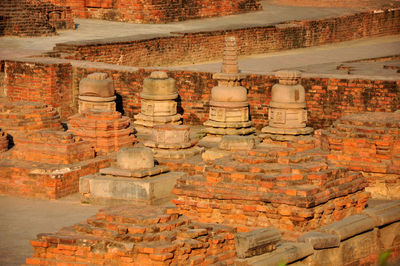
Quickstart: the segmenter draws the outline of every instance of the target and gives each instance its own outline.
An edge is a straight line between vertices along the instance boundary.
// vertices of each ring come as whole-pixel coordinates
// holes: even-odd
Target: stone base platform
[[[182,124],[182,117],[180,114],[176,114],[171,116],[148,116],[141,113],[138,114],[133,117],[135,118],[134,125],[136,130],[140,133],[150,133],[152,132],[152,128],[156,125],[165,124],[169,124],[178,125]]]
[[[310,127],[300,128],[276,128],[268,126],[261,129],[262,133],[264,133],[262,136],[263,138],[268,139],[280,141],[290,141],[294,139],[294,137],[304,135],[310,135],[314,130],[314,129]]]
[[[82,176],[95,173],[100,169],[108,166],[110,162],[109,157],[96,157],[96,158],[72,164],[52,164],[10,159],[4,159],[0,160],[0,194],[47,199],[57,199],[75,193],[79,191],[79,178]]]
[[[219,225],[194,223],[187,218],[174,213],[174,209],[157,208],[150,206],[120,205],[100,210],[96,215],[87,219],[87,221],[63,228],[55,233],[47,233],[39,234],[37,238],[30,242],[35,251],[33,257],[26,259],[26,265],[67,265],[72,264],[81,265],[210,265],[214,264],[223,265],[233,265],[236,253],[235,249],[234,236],[236,232],[233,228]]]
[[[81,201],[85,203],[102,204],[108,204],[112,205],[124,203],[160,204],[168,201],[174,196],[171,192],[175,184],[177,179],[182,178],[187,175],[182,172],[170,172],[154,176],[149,176],[142,178],[127,177],[98,174],[85,176],[80,178],[79,187],[79,191],[81,195]]]
[[[255,133],[255,129],[256,128],[252,127],[252,121],[238,122],[221,122],[209,120],[204,123],[205,129],[204,127],[203,132],[208,134],[215,135],[247,135]]]

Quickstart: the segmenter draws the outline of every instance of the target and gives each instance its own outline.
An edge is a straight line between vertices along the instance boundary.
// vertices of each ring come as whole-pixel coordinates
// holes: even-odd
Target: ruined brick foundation
[[[400,112],[388,113],[376,113],[353,114],[342,117],[334,123],[332,127],[322,131],[321,138],[321,144],[323,149],[330,151],[329,160],[337,165],[349,168],[350,170],[360,172],[367,179],[368,183],[367,191],[371,191],[373,198],[389,199],[400,199]]]
[[[236,227],[240,230],[247,231],[253,228],[273,226],[281,230],[289,238],[297,237],[299,233],[315,229],[361,211],[365,206],[369,193],[365,192],[366,180],[362,175],[348,170],[331,165],[325,160],[326,154],[313,150],[298,152],[294,149],[276,145],[265,145],[264,147],[246,151],[238,152],[214,161],[211,165],[205,168],[205,174],[191,176],[179,179],[173,191],[179,197],[173,201],[177,206],[178,212],[200,222],[214,222]]]
[[[95,216],[91,217],[85,222],[66,227],[53,234],[39,234],[37,240],[32,240],[31,244],[34,248],[34,255],[26,260],[26,265],[51,265],[68,264],[101,265],[196,265],[202,264],[207,265],[215,263],[222,265],[229,265],[233,263],[235,255],[234,235],[235,229],[226,226],[196,223],[185,217],[174,213],[174,209],[169,209],[149,207],[144,208],[131,205],[123,205],[100,210]]]

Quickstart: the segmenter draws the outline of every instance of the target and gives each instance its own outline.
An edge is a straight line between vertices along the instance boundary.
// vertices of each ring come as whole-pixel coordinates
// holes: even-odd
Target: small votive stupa
[[[135,121],[134,123],[137,130],[149,133],[154,126],[160,124],[181,124],[182,116],[177,113],[177,103],[178,93],[176,87],[176,83],[174,79],[169,77],[165,72],[159,71],[153,71],[149,77],[144,80],[143,85],[143,89],[140,94],[141,98],[141,113],[135,116]]]
[[[276,76],[279,80],[279,84],[275,84],[272,88],[271,97],[271,101],[269,107],[269,125],[263,128],[262,132],[267,134],[267,138],[274,140],[281,140],[279,141],[289,140],[292,136],[301,135],[308,135],[313,132],[313,128],[306,126],[307,120],[307,114],[304,87],[299,82],[302,74],[298,71],[288,71],[284,70],[276,72]]]
[[[81,196],[81,201],[84,202],[108,204],[131,203],[135,203],[156,204],[166,202],[172,198],[172,191],[177,179],[187,174],[180,172],[169,172],[169,167],[157,165],[156,166],[152,150],[145,147],[127,147],[118,151],[115,166],[101,169],[98,174],[81,177],[79,189]]]
[[[116,111],[115,92],[112,79],[107,78],[107,73],[101,73],[97,72],[87,76],[87,78],[82,79],[80,83],[79,94],[79,113],[69,117],[68,131],[88,142],[91,143],[98,155],[103,155],[112,152],[117,151],[122,147],[132,146],[136,142],[136,138],[134,134],[134,129],[130,118],[126,116],[122,116],[120,112]]]
[[[220,73],[214,74],[213,78],[218,81],[218,86],[214,87],[211,92],[210,108],[209,115],[209,120],[204,123],[205,128],[204,132],[211,135],[246,135],[254,133],[255,129],[249,119],[249,105],[247,97],[247,89],[239,85],[244,76],[244,74],[239,73],[237,58],[236,38],[232,36],[225,37],[225,45],[222,68]]]

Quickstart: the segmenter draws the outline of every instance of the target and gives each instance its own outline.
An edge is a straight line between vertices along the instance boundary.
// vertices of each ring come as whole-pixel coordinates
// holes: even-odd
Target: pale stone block
[[[245,258],[258,255],[275,250],[277,243],[281,240],[281,236],[279,230],[272,228],[265,228],[243,233],[237,233],[235,236],[235,243],[237,255],[240,258]]]
[[[298,242],[302,242],[307,243],[313,246],[314,249],[323,249],[327,248],[338,247],[340,244],[340,239],[338,235],[328,234],[320,232],[308,232],[298,238]]]
[[[339,236],[340,240],[342,241],[349,238],[353,236],[370,230],[374,228],[375,224],[373,220],[369,217],[365,215],[352,215],[352,216],[345,218],[342,220],[323,227],[317,231],[324,232],[330,234],[334,234]]]

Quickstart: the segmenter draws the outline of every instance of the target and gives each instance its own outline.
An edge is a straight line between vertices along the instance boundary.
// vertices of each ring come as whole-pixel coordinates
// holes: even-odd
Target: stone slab
[[[373,208],[370,208],[363,210],[362,214],[369,216],[370,218],[374,220],[376,226],[381,226],[392,223],[398,221],[400,221],[400,200],[395,201],[379,205]]]
[[[187,173],[179,172],[170,172],[168,173],[144,178],[140,179],[123,177],[112,177],[101,175],[92,175],[81,177],[79,186],[81,195],[81,201],[85,202],[94,203],[99,202],[108,204],[125,202],[134,203],[158,204],[173,197],[171,192],[178,178],[184,177]]]
[[[338,235],[329,234],[320,232],[309,232],[305,234],[298,238],[298,242],[302,242],[307,243],[313,246],[314,249],[323,249],[327,248],[338,247],[340,244],[340,239]]]
[[[245,259],[239,259],[235,261],[235,266],[245,266],[249,265],[256,266],[277,265],[281,263],[285,263],[284,265],[288,264],[297,260],[302,259],[314,253],[313,247],[309,244],[303,243],[297,243],[287,242],[289,243],[284,243],[277,247],[275,251],[258,256],[253,257]]]
[[[352,216],[345,218],[342,220],[323,227],[318,230],[318,231],[330,234],[334,234],[339,236],[340,240],[342,241],[351,237],[370,230],[374,228],[375,226],[374,220],[369,217],[365,215],[352,215]]]
[[[157,175],[163,173],[169,172],[169,168],[165,166],[156,166],[152,168],[143,169],[131,170],[127,169],[123,169],[116,167],[112,167],[100,169],[99,173],[106,175],[110,175],[115,176],[140,178]]]
[[[276,249],[277,243],[281,240],[281,236],[279,230],[272,228],[264,228],[258,229],[250,232],[242,233],[237,233],[235,236],[235,243],[237,255],[240,258],[245,258],[263,254],[263,253],[270,252]]]

